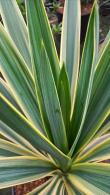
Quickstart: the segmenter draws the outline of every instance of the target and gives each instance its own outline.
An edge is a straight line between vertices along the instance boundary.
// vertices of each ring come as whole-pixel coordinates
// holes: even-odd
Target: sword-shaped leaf
[[[20,112],[21,110],[16,101],[13,95],[10,90],[9,86],[7,84],[4,80],[0,78],[0,92],[13,104]]]
[[[26,156],[36,156],[36,154],[25,148],[24,148],[21,146],[8,141],[0,138],[0,156],[4,156],[6,157],[10,156],[8,157],[13,156],[19,156],[17,155],[21,156],[19,155]]]
[[[54,170],[55,169],[53,165],[48,161],[40,159],[35,157],[26,156],[23,156],[19,157],[7,157],[9,158],[4,157],[0,158],[0,189],[7,188],[5,187],[10,187],[14,185],[18,185],[22,183],[26,183],[30,181],[30,182],[39,179],[37,178],[42,178],[47,176],[50,172],[50,175]]]
[[[39,150],[43,150],[43,151],[48,153],[51,154],[54,159],[58,161],[58,163],[63,165],[63,167],[68,166],[68,163],[70,159],[56,147],[42,134],[41,134],[39,130],[32,125],[22,114],[17,111],[15,107],[13,107],[1,94],[0,101],[0,114],[1,112],[0,118],[2,122],[3,122],[11,128],[17,133],[28,141],[35,149]]]
[[[73,177],[71,174],[73,185],[75,185],[80,191],[80,192],[84,193],[85,191],[87,194],[87,189],[88,191],[89,189],[88,194],[94,195],[92,194],[101,194],[108,195],[110,187],[110,165],[106,163],[83,163],[74,165],[73,166],[71,173],[75,175]]]
[[[10,36],[13,40],[19,50],[25,61],[30,69],[32,68],[31,64],[31,60],[29,50],[29,48],[28,33],[26,24],[21,13],[16,1],[14,0],[0,0],[0,13],[2,17],[4,25],[6,30],[9,34]]]
[[[42,120],[42,122],[44,126],[45,131],[50,140],[53,140],[56,146],[65,153],[67,153],[68,149],[68,145],[67,141],[66,132],[62,115],[59,101],[56,87],[49,58],[44,45],[42,37],[41,28],[40,29],[38,18],[36,18],[36,23],[39,25],[34,24],[33,15],[31,9],[36,9],[32,6],[34,6],[34,1],[26,1],[27,3],[27,11],[28,21],[29,31],[30,41],[31,51],[33,66],[35,82],[36,90],[37,101],[39,102],[39,109],[41,114]],[[37,25],[38,29],[35,29]],[[37,36],[34,35],[37,33]]]
[[[13,42],[5,31],[2,25],[0,23],[0,68],[3,75],[7,82],[9,87],[20,107],[23,111],[27,118],[28,118],[32,121],[33,121],[36,126],[40,126],[41,127],[39,112],[35,97],[34,83],[32,75],[26,65],[26,64],[23,59],[19,52],[13,43]]]
[[[71,127],[72,129],[72,133],[70,137],[71,142],[72,144],[73,140],[71,140],[72,136],[74,139],[76,136],[75,142],[74,142],[70,153],[72,153],[75,147],[80,136],[85,119],[90,100],[92,88],[93,79],[94,79],[95,68],[95,64],[98,52],[98,40],[99,32],[98,23],[99,19],[98,14],[98,8],[96,3],[95,1],[93,8],[90,18],[88,26],[87,34],[85,40],[84,48],[83,49],[79,74],[78,84],[77,88],[75,105],[72,117]]]
[[[110,159],[110,135],[109,133],[107,134],[102,136],[98,138],[93,140],[86,148],[85,146],[85,149],[81,151],[78,157],[77,157],[75,162],[80,162],[95,161],[93,160],[98,161],[106,160]]]
[[[70,132],[69,127],[70,122],[71,108],[71,100],[70,87],[67,73],[66,69],[64,63],[61,69],[59,78],[58,87],[58,92],[60,103],[61,108],[62,112],[63,118],[65,125],[67,136],[70,133],[69,130]]]
[[[60,59],[61,66],[63,63],[65,64],[67,68],[68,76],[71,88],[71,94],[72,106],[72,110],[73,110],[76,93],[76,89],[78,78],[79,65],[80,51],[80,24],[81,20],[80,13],[80,0],[74,1],[67,1],[69,0],[65,1],[64,15],[62,31],[61,40],[61,44]]]
[[[31,44],[32,42],[34,43],[34,47],[37,57],[37,63],[39,63],[40,46],[40,45],[42,41],[43,40],[47,53],[50,63],[53,74],[54,79],[56,84],[57,84],[58,80],[59,74],[60,69],[59,62],[57,54],[53,37],[52,33],[48,19],[45,9],[43,0],[38,1],[34,0],[32,1],[28,0],[24,1],[26,2],[27,13],[28,25],[31,38]],[[36,33],[36,37],[35,35]]]

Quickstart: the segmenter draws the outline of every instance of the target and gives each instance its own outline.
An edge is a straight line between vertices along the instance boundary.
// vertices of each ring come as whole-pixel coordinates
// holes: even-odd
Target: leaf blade
[[[25,61],[28,65],[28,66],[31,70],[31,63],[29,49],[28,33],[26,24],[21,13],[16,1],[12,0],[6,0],[8,1],[1,0],[0,3],[0,11],[2,16],[3,22],[5,26],[6,31],[8,32],[10,36],[13,40],[19,50]]]
[[[16,48],[1,24],[0,25],[0,69],[10,88],[16,100],[19,104],[20,108],[22,109],[24,113],[27,117],[28,118],[35,123],[35,125],[40,127],[41,126],[39,113],[38,109],[38,105],[37,105],[34,93],[34,83],[32,75],[26,65],[22,57],[19,52]]]
[[[36,49],[35,49],[38,54],[41,48],[37,45],[40,45],[41,40],[43,40],[48,56],[53,74],[56,85],[57,84],[59,73],[60,68],[59,65],[59,60],[57,54],[53,37],[52,33],[48,19],[45,9],[44,4],[42,0],[40,1],[31,1],[27,0],[26,3],[26,7],[27,15],[28,25],[30,33],[31,34],[33,34],[33,43],[36,42],[34,39],[34,37],[37,41],[37,42]],[[36,34],[36,32],[38,37],[35,38],[34,35]],[[31,19],[34,18],[33,20]],[[32,38],[31,41],[32,43]],[[31,28],[30,26],[31,24]],[[32,32],[31,30],[32,28]],[[40,41],[39,39],[40,37]]]
[[[54,166],[52,166],[52,164],[47,161],[43,160],[33,157],[24,156],[22,157],[16,157],[0,158],[0,189],[7,188],[5,187],[10,187],[14,185],[17,185],[23,183],[28,183],[26,182],[37,180],[38,178],[42,178],[52,173],[53,170],[54,172]]]
[[[35,128],[25,117],[21,114],[1,95],[0,98],[0,107],[2,108],[0,111],[1,111],[1,115],[0,117],[1,121],[5,122],[5,124],[6,124],[16,132],[19,134],[29,142],[34,148],[38,150],[39,149],[44,151],[50,154],[51,154],[54,160],[55,158],[58,163],[59,164],[63,164],[63,167],[65,167],[69,165],[70,158],[69,158],[56,147],[42,134],[41,135],[40,131]],[[18,123],[19,125],[19,126],[17,125]],[[62,160],[63,158],[63,162]],[[28,133],[25,133],[26,132]]]
[[[99,30],[97,26],[99,26],[97,24],[99,20],[98,13],[98,6],[96,2],[95,1],[93,8],[89,21],[88,28],[87,32],[84,46],[82,55],[80,72],[79,73],[79,78],[78,82],[77,91],[76,100],[71,122],[71,126],[73,130],[72,133],[71,137],[76,137],[75,140],[72,140],[71,143],[74,141],[70,151],[70,154],[72,154],[74,149],[75,149],[77,142],[81,134],[85,119],[90,100],[92,88],[92,85],[95,72],[95,62],[97,57],[98,39],[97,37],[97,41],[95,40],[97,36],[98,37]],[[91,42],[91,37],[93,37],[93,39]],[[86,76],[86,80],[85,78]]]

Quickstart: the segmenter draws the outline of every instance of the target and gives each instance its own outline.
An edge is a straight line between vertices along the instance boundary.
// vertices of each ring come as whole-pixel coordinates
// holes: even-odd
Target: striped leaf
[[[72,106],[72,110],[73,110],[75,98],[77,81],[78,79],[79,64],[80,50],[80,24],[81,20],[80,13],[80,0],[74,1],[67,1],[69,0],[65,1],[64,15],[62,32],[61,39],[61,44],[60,59],[60,63],[63,64],[63,63],[65,64],[67,68],[68,76],[71,88],[71,94]]]
[[[79,162],[92,161],[96,160],[94,161],[99,161],[106,160],[110,159],[110,135],[109,133],[107,134],[102,136],[92,141],[80,154],[77,158],[75,162],[77,161]]]
[[[18,133],[16,132],[11,128],[4,123],[0,120],[0,134],[4,136],[3,137],[12,142],[23,147],[24,148],[29,149],[29,150],[34,152],[34,154],[35,152],[37,156],[38,152],[39,151],[35,151],[37,150],[24,138],[19,134],[19,131]]]
[[[19,145],[17,145],[13,143],[0,138],[0,156],[4,156],[5,157],[10,156],[8,157],[13,156],[19,156],[17,155],[21,156],[19,155],[25,156],[23,155],[28,156],[35,156],[35,153],[33,153],[27,149],[22,147]]]
[[[92,139],[95,134],[101,127],[103,123],[110,114],[110,103],[109,105],[110,99],[110,92],[109,94],[110,88],[110,69],[109,56],[110,38],[110,34],[108,34],[107,39],[109,41],[105,41],[104,47],[101,54],[100,53],[100,58],[99,58],[97,63],[96,64],[96,69],[94,79],[92,92],[90,102],[86,119],[83,129],[83,134],[81,137],[82,140],[87,134],[88,134],[87,138],[85,138],[85,140],[82,144],[87,141],[87,142],[91,139]],[[81,140],[79,141],[83,142]],[[89,132],[89,135],[88,133]]]
[[[99,137],[105,134],[110,131],[110,121],[109,121],[101,127],[95,136],[95,138]]]
[[[28,25],[30,34],[31,44],[32,42],[34,43],[32,51],[33,51],[33,56],[35,51],[37,58],[35,57],[33,58],[36,58],[36,63],[39,63],[39,57],[40,53],[39,53],[41,48],[40,47],[42,41],[40,40],[43,40],[45,46],[50,62],[51,67],[53,74],[54,80],[55,78],[55,83],[57,83],[59,74],[60,67],[59,66],[59,62],[57,54],[53,37],[50,27],[50,26],[47,15],[45,9],[44,5],[43,0],[38,1],[34,0],[33,1],[27,0],[26,3],[26,9],[27,13]],[[37,34],[37,36],[34,35]]]
[[[26,24],[15,0],[0,0],[0,12],[3,21],[0,25],[0,70],[4,79],[0,79],[0,189],[26,183],[47,177],[47,181],[43,184],[28,194],[33,194],[48,195],[52,194],[57,195],[80,195],[84,194],[93,195],[98,194],[108,195],[110,192],[110,165],[107,163],[110,158],[110,122],[110,65],[109,61],[110,31],[102,47],[98,52],[99,36],[99,27],[98,6],[96,0],[94,3],[87,30],[83,51],[80,58],[80,25],[81,19],[80,0],[72,1],[66,0],[65,3],[61,42],[60,63],[58,58],[48,18],[45,9],[43,0],[25,0],[26,10]]]
[[[19,50],[25,61],[30,69],[32,68],[31,65],[31,60],[29,50],[28,32],[26,24],[21,13],[16,1],[14,0],[0,0],[0,13],[2,17],[4,25],[6,30],[9,34],[10,36],[13,40]]]
[[[52,155],[52,157],[58,161],[58,164],[62,164],[63,166],[64,167],[70,165],[68,164],[70,159],[52,144],[44,135],[40,133],[40,131],[36,128],[21,114],[17,111],[15,107],[13,107],[1,94],[0,101],[1,113],[1,121],[6,122],[4,123],[8,126],[25,139],[36,149],[42,150]]]
[[[71,149],[70,153],[72,153],[76,145],[81,133],[82,129],[86,116],[87,111],[89,104],[92,87],[93,80],[95,71],[95,64],[97,56],[98,49],[98,38],[99,34],[98,23],[99,19],[98,14],[98,8],[96,3],[94,3],[93,9],[91,14],[88,26],[87,34],[86,35],[85,42],[82,55],[79,76],[77,91],[76,96],[76,100],[71,124],[72,132],[70,139],[70,141],[72,137],[74,138],[76,137],[75,141]],[[92,41],[91,39],[92,37]]]
[[[40,26],[39,29],[38,36],[35,37],[36,29],[32,19],[34,17],[30,14],[32,13],[30,9],[34,2],[33,0],[32,3],[27,4],[27,11],[29,27],[30,42],[31,46],[32,54],[33,67],[35,80],[36,90],[37,99],[39,103],[39,109],[41,114],[44,127],[46,133],[51,141],[53,137],[53,140],[57,147],[63,151],[63,152],[67,153],[68,149],[67,139],[66,134],[65,128],[62,115],[59,101],[55,83],[54,80],[50,63],[47,53],[45,49],[45,45],[42,43],[41,38],[42,38]],[[36,23],[38,19],[39,18],[37,18]],[[26,1],[29,2],[31,1]]]
[[[15,99],[13,95],[10,90],[9,86],[7,84],[4,80],[0,78],[0,91],[12,104],[21,112],[22,112]]]
[[[70,180],[72,180],[73,185],[75,185],[77,189],[79,189],[80,192],[85,193],[92,194],[90,195],[97,194],[101,194],[108,195],[110,191],[109,192],[110,182],[110,165],[105,163],[83,163],[79,164],[73,165],[72,172],[74,175],[70,175]]]
[[[38,179],[39,178],[46,177],[47,175],[53,171],[54,171],[54,167],[50,162],[39,159],[35,158],[37,157],[32,157],[24,156],[22,157],[16,157],[0,158],[0,189],[13,186],[14,185],[33,181]]]
[[[26,116],[28,118],[32,121],[33,121],[36,126],[41,126],[39,113],[38,109],[38,106],[36,102],[35,97],[34,83],[33,78],[24,61],[22,57],[4,29],[2,25],[0,23],[0,67],[1,71],[7,82],[9,87],[13,94],[20,107]]]

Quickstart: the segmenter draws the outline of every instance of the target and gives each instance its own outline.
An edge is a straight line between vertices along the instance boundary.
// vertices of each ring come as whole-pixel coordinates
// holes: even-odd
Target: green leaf
[[[15,47],[12,41],[9,37],[7,33],[5,31],[2,25],[0,25],[0,68],[3,75],[9,86],[11,91],[17,102],[27,118],[28,118],[37,126],[41,128],[41,123],[39,113],[38,106],[36,102],[35,96],[34,83],[33,78],[24,61],[18,50]]]
[[[91,190],[92,194],[104,194],[108,195],[110,187],[110,165],[106,163],[83,163],[79,164],[73,165],[71,174],[72,172],[75,175],[74,180],[75,181],[77,182],[78,180],[77,187],[83,186],[81,188],[82,192],[84,189],[88,189]]]
[[[16,133],[16,131],[15,131],[8,126],[0,120],[0,134],[2,135],[9,140],[14,143],[23,147],[24,148],[31,150],[29,151],[33,151],[33,152],[38,154],[37,150],[23,137],[18,133],[20,132]]]
[[[72,85],[75,87],[71,86],[72,90],[72,95],[74,94],[73,92],[74,90],[75,92],[76,79],[77,81],[78,75],[79,60],[80,52],[79,50],[80,46],[80,9],[80,2],[79,0],[77,1],[65,1],[64,15],[62,31],[61,41],[61,45],[60,62],[61,64],[65,63],[67,67],[67,70],[70,83]],[[74,83],[73,81],[75,81],[75,84]],[[74,19],[69,19],[72,18]]]
[[[22,112],[14,97],[10,90],[9,86],[8,85],[4,80],[0,78],[0,91],[12,104],[21,112]]]
[[[71,93],[72,107],[72,111],[73,111],[75,100],[76,94],[76,90],[78,78],[79,65],[80,53],[80,29],[81,17],[80,4],[80,0],[76,0],[78,1],[65,1],[64,15],[62,31],[61,39],[61,43],[60,60],[60,64],[65,64],[67,68],[68,76],[71,88]]]
[[[103,87],[103,93],[96,105],[92,108],[95,108],[91,110],[92,117],[90,120],[90,114],[89,116],[85,122],[81,136],[79,140],[79,143],[78,148],[82,149],[81,148],[83,147],[84,148],[90,141],[100,129],[102,125],[106,120],[107,118],[110,114],[110,92],[109,94],[110,88],[110,84],[109,80],[106,84],[105,89]]]
[[[32,49],[34,57],[35,55],[37,56],[36,61],[38,63],[39,54],[41,47],[40,49],[41,40],[43,40],[47,52],[48,58],[49,58],[51,67],[55,81],[56,85],[57,83],[60,69],[59,62],[55,46],[54,40],[52,34],[52,33],[48,19],[45,9],[44,5],[43,0],[38,1],[34,0],[33,1],[27,0],[26,3],[27,18],[29,30],[31,42],[31,45],[33,42],[33,49]],[[37,36],[34,35],[37,34]]]
[[[105,124],[100,128],[95,136],[95,138],[97,138],[105,134],[109,131],[110,131],[110,122],[108,122]]]
[[[76,159],[75,162],[95,161],[99,161],[106,160],[110,159],[110,135],[109,133],[96,139],[91,142],[79,155]]]
[[[72,186],[72,187],[77,189],[80,194],[87,194],[91,195],[98,194],[108,195],[108,193],[106,193],[102,190],[101,190],[97,187],[96,186],[91,184],[89,181],[89,178],[87,181],[85,178],[85,180],[80,177],[76,175],[69,174],[68,179],[69,179]]]
[[[105,47],[103,49],[102,53],[100,55],[100,59],[99,57],[97,62],[95,75],[93,85],[92,95],[91,100],[92,100],[91,103],[91,107],[93,104],[93,100],[99,97],[98,96],[99,91],[96,91],[100,89],[100,93],[102,93],[103,87],[101,89],[101,86],[103,86],[103,82],[106,77],[106,75],[108,75],[110,71],[109,53],[110,41],[110,34],[109,36],[109,41],[108,39],[107,44],[105,40]]]
[[[63,119],[64,121],[67,134],[68,136],[69,132],[70,117],[71,111],[71,102],[70,87],[68,77],[66,70],[64,63],[61,69],[59,78],[58,87],[58,94],[60,102],[61,109],[62,111]]]
[[[55,145],[65,153],[69,152],[68,151],[68,145],[67,141],[66,130],[65,128],[62,114],[59,101],[57,92],[54,81],[52,75],[52,73],[49,62],[48,57],[45,50],[44,46],[42,47],[41,56],[41,64],[42,68],[43,69],[39,68],[39,74],[38,76],[38,72],[36,69],[36,74],[39,78],[40,83],[39,83],[41,91],[42,96],[43,98],[44,106],[46,110],[46,114],[50,125],[51,131]]]
[[[55,168],[54,167],[50,162],[34,157],[23,156],[21,157],[16,157],[0,158],[0,189],[23,183],[31,182],[32,181],[45,177],[53,172]]]
[[[21,147],[21,146],[10,142],[3,139],[0,139],[0,156],[16,156],[20,155],[31,156],[35,156],[36,154],[31,152],[31,151],[25,148]]]
[[[39,40],[32,41],[35,36],[31,33],[30,32],[31,47],[33,52],[32,52],[34,75],[35,78],[36,92],[37,99],[39,103],[39,109],[42,117],[43,125],[44,123],[44,128],[50,140],[52,140],[51,137],[52,137],[56,146],[65,153],[69,152],[68,151],[68,145],[67,141],[66,132],[64,124],[62,115],[59,101],[55,83],[54,80],[48,56],[44,47],[44,44],[41,45],[41,39],[40,42],[40,43],[36,41],[39,41]],[[37,55],[36,49],[35,51],[36,45],[39,43],[40,55],[41,56]],[[30,30],[32,31],[33,27],[34,26],[30,26]],[[37,63],[38,60],[38,56],[39,58],[39,63]],[[29,19],[31,18],[30,16]]]
[[[72,154],[74,150],[81,133],[82,129],[86,116],[87,110],[88,108],[91,95],[92,87],[93,80],[95,71],[95,64],[97,56],[98,48],[98,40],[99,28],[98,23],[99,19],[98,14],[98,7],[95,1],[93,8],[89,21],[87,32],[84,45],[81,61],[81,65],[80,70],[78,83],[76,96],[76,100],[73,114],[72,119],[71,126],[72,130],[72,134],[70,138],[71,140],[71,137],[76,138],[71,148],[70,154]],[[73,142],[73,140],[70,141]],[[91,39],[92,37],[92,41]]]
[[[99,57],[96,67],[96,69],[94,79],[92,92],[91,96],[90,103],[87,114],[81,137],[80,142],[80,143],[84,144],[85,141],[86,143],[93,138],[93,137],[100,129],[103,123],[110,114],[110,92],[109,94],[110,88],[110,64],[109,55],[110,39],[107,38],[108,42],[105,42],[104,46],[103,51],[100,55],[100,59]],[[84,142],[81,141],[84,140]],[[110,35],[109,36],[110,38]]]
[[[70,159],[56,147],[42,134],[41,134],[39,130],[32,125],[24,116],[17,111],[15,107],[13,107],[1,94],[0,101],[1,113],[0,119],[8,126],[18,134],[24,138],[36,149],[42,150],[50,154],[53,158],[54,159],[63,167],[61,168],[67,169],[65,168],[69,166],[69,163]],[[37,151],[36,152],[37,154]]]
[[[29,50],[29,46],[28,33],[26,24],[21,13],[16,1],[14,0],[5,0],[7,1],[1,0],[0,3],[0,13],[2,17],[4,25],[6,30],[9,34],[10,36],[13,40],[15,44],[19,50],[25,61],[30,69],[31,69],[31,60]]]

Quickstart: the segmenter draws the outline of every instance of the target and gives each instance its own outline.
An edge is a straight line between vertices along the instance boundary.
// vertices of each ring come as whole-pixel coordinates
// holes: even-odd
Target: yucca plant
[[[110,158],[110,122],[105,119],[110,116],[110,31],[99,52],[99,27],[98,6],[95,1],[90,18],[84,45],[82,54],[80,58],[80,22],[81,18],[80,7],[80,0],[74,1],[66,0],[65,5],[61,43],[60,59],[58,58],[49,23],[42,0],[25,0],[27,20],[26,24],[15,0],[0,0],[0,11],[3,22],[0,26],[0,69],[4,78],[0,80],[0,132],[1,136],[0,141],[0,189],[40,179],[48,176],[48,180],[38,188],[34,189],[30,194],[63,195],[78,195],[82,194],[89,195],[105,195],[110,194],[110,166],[106,160]]]

